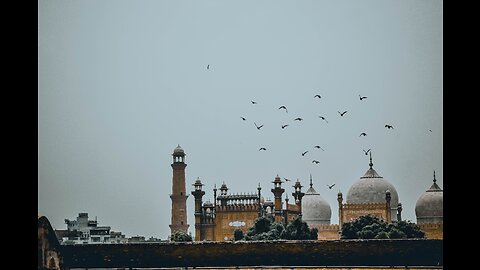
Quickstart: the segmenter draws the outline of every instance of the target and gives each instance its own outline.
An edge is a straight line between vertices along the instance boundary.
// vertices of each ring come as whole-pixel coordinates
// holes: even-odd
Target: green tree
[[[423,238],[425,237],[425,233],[415,224],[409,221],[400,221],[396,223],[399,230],[406,234],[406,238]]]
[[[271,226],[273,222],[273,218],[269,217],[260,217],[256,219],[253,226],[251,227],[247,233],[247,236],[251,236],[251,237],[260,235],[269,231],[270,231],[270,226]]]
[[[273,218],[269,217],[261,217],[257,218],[254,224],[249,230],[247,234],[243,239],[248,241],[257,240],[276,240],[280,239],[299,240],[303,240],[312,239],[316,240],[318,235],[318,231],[316,228],[310,229],[307,224],[307,223],[298,218],[295,219],[285,227],[282,223],[274,222]]]
[[[178,242],[190,242],[192,241],[192,237],[191,235],[184,232],[179,231],[175,231],[171,236],[171,241]]]
[[[298,217],[291,221],[292,222],[287,225],[286,230],[286,239],[295,240],[316,240],[318,235],[318,231],[316,228],[310,229],[307,224],[307,223],[301,220],[302,219]]]
[[[367,215],[343,224],[341,234],[341,239],[390,239],[413,238],[424,238],[425,236],[424,232],[415,224],[408,221],[403,221],[388,223],[377,217],[371,215]]]
[[[234,240],[236,241],[240,240],[244,238],[244,234],[243,231],[237,228],[236,230],[235,228],[234,235]]]

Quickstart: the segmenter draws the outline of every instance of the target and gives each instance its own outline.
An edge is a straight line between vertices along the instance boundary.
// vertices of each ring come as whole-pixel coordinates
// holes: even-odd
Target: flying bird
[[[318,94],[313,97],[315,98],[320,98],[322,97]]]
[[[306,151],[302,153],[302,156],[305,156],[306,153],[308,153],[308,151]]]
[[[330,189],[334,188],[332,187],[335,186],[335,184],[329,185],[327,183],[327,187]]]
[[[288,111],[286,107],[282,105],[283,106],[281,106],[277,109],[285,109],[286,113],[288,113]]]
[[[285,181],[292,181],[290,179],[284,178]]]
[[[314,163],[319,164],[320,162],[316,160],[313,160],[312,163]]]
[[[320,149],[324,151],[325,150],[318,145],[315,145],[314,148]]]
[[[363,132],[359,135],[359,137],[363,136],[367,136],[367,134]]]
[[[368,149],[366,152],[363,148],[362,150],[364,151],[365,155],[369,155],[368,154],[371,150],[372,149]]]
[[[360,94],[359,97],[361,102],[362,100],[368,98],[365,96],[362,97]]]
[[[285,125],[280,126],[282,127],[283,130],[285,128],[290,125],[287,124]]]
[[[254,121],[254,124],[259,131],[263,126],[263,125],[258,126]]]
[[[429,129],[430,132],[433,132],[431,131],[433,130]]]
[[[252,104],[256,104],[258,103],[252,100],[251,102]]]
[[[264,151],[268,150],[264,147],[260,147],[262,148],[259,148],[259,151],[264,150]]]
[[[342,116],[346,113],[348,112],[346,111],[343,112],[343,113],[339,111],[337,112]]]
[[[302,121],[303,119],[299,117],[295,119],[293,120],[295,121]]]
[[[209,68],[209,63],[206,68],[207,68],[208,71]]]
[[[388,129],[393,129],[393,126],[387,124],[384,126]]]
[[[241,117],[241,118],[244,122],[246,119],[247,118]]]
[[[328,122],[325,117],[321,116],[317,116],[320,118],[328,123]]]

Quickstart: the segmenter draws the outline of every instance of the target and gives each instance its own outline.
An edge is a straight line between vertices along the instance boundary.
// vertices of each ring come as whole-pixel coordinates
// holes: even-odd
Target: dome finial
[[[369,165],[372,170],[373,165],[372,161],[371,150],[369,154],[370,154],[370,161]]]
[[[435,170],[433,172],[433,182],[436,183]]]
[[[314,187],[313,186],[312,180],[312,176],[310,173],[310,188]]]

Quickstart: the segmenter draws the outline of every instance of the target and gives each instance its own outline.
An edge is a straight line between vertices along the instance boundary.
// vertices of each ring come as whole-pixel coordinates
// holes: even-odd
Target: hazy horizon
[[[178,144],[186,151],[186,183],[188,195],[193,189],[192,184],[199,177],[205,185],[204,201],[213,199],[213,186],[225,182],[232,193],[255,192],[259,182],[265,199],[274,199],[271,190],[275,176],[301,181],[305,192],[312,174],[314,187],[332,208],[331,224],[338,224],[337,192],[342,191],[345,201],[348,188],[367,171],[369,160],[362,150],[372,149],[373,168],[396,188],[403,207],[402,219],[415,221],[415,202],[432,184],[434,169],[438,185],[443,189],[443,1],[382,1],[378,0],[354,1],[52,1],[38,0],[38,214],[47,216],[55,229],[67,229],[63,219],[75,219],[79,212],[87,212],[91,218],[129,237],[139,235],[164,239],[170,235],[171,210],[172,152]],[[194,202],[191,194],[187,201],[189,231],[194,235]],[[286,182],[285,189],[292,204],[293,182]],[[264,126],[258,131],[254,123]],[[332,190],[326,186],[336,183]],[[319,144],[324,150],[313,148]],[[300,116],[304,121],[293,121]],[[284,104],[288,110],[279,109]]]

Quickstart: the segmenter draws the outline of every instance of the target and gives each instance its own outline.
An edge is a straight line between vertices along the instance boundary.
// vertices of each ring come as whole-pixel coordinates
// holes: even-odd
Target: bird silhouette
[[[209,68],[209,63],[206,68],[207,68],[208,71]]]
[[[284,178],[284,180],[288,182],[288,181],[292,181],[290,179]]]
[[[308,153],[308,151],[306,151],[302,153],[302,156],[305,156],[306,153]]]
[[[393,129],[393,126],[387,124],[384,126],[388,129]]]
[[[430,132],[433,132],[431,131],[433,130],[429,129]]]
[[[314,148],[320,149],[324,151],[325,150],[318,145],[315,145]]]
[[[251,103],[253,104],[257,104],[257,102],[252,100]]]
[[[241,117],[241,118],[244,122],[246,119],[247,118]]]
[[[359,97],[361,102],[362,100],[368,98],[365,96],[362,97],[360,94]]]
[[[367,134],[363,132],[359,135],[359,137],[363,136],[367,136]]]
[[[335,184],[329,185],[327,183],[327,187],[330,189],[334,188],[332,187],[335,186]]]
[[[277,109],[285,109],[286,113],[288,113],[288,111],[286,107],[282,105],[283,106],[281,106]]]
[[[280,126],[283,128],[281,129],[283,129],[288,126],[290,125],[287,124],[285,125]]]
[[[364,151],[365,155],[369,155],[367,154],[369,153],[371,149],[368,149],[366,152],[363,148],[362,150]]]
[[[263,125],[258,126],[254,121],[254,124],[259,131],[263,126]]]
[[[320,98],[322,97],[318,94],[313,97],[315,98]]]
[[[320,162],[316,160],[313,160],[312,163],[314,163],[319,164]]]
[[[328,122],[325,117],[321,116],[317,116],[320,118],[328,123]]]
[[[261,149],[260,147],[258,151],[264,150],[264,151],[268,150],[264,147],[261,147]]]
[[[303,119],[299,117],[295,119],[293,120],[295,121],[302,121]]]
[[[347,111],[344,111],[343,113],[339,111],[337,112],[342,116],[344,116],[345,113],[347,113]]]

